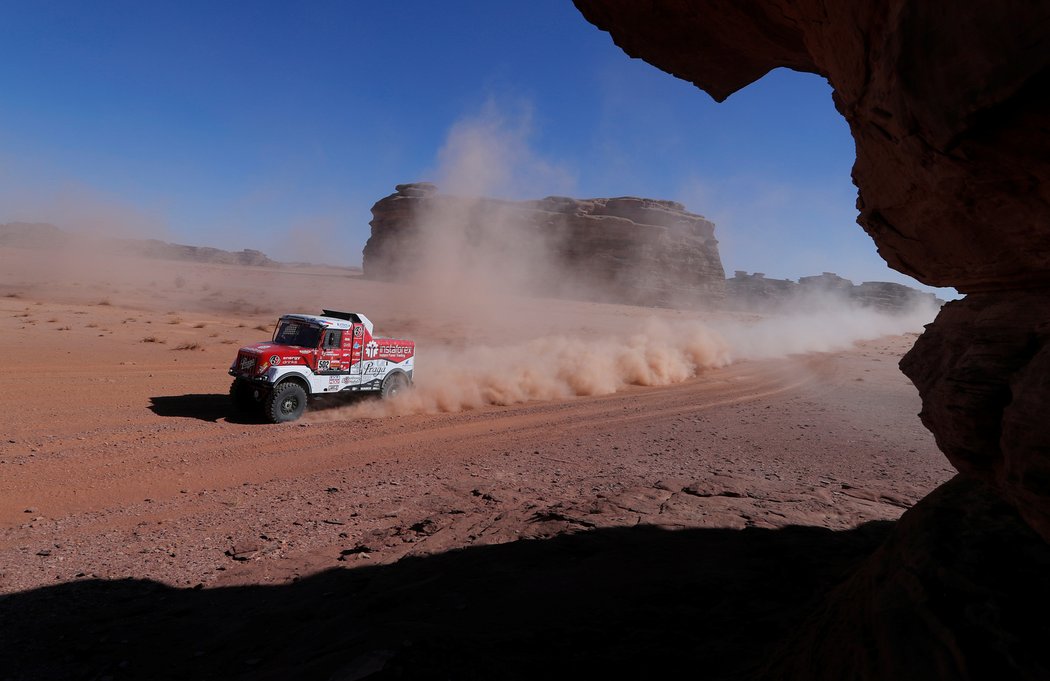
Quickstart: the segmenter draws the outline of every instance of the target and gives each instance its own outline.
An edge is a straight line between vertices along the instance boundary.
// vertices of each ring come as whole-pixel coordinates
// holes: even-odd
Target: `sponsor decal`
[[[381,352],[386,355],[401,357],[405,357],[409,355],[413,352],[413,347],[408,345],[393,344],[391,345],[385,345],[381,346]]]
[[[359,349],[361,347],[360,343],[356,342],[353,345],[354,350],[355,349]]]
[[[370,362],[364,366],[363,374],[367,376],[379,376],[385,373],[384,367],[378,364],[374,364]]]
[[[329,385],[330,387],[334,386],[338,386],[341,382],[340,377],[336,376],[332,376],[330,377],[329,378]]]
[[[242,357],[239,364],[239,370],[244,371],[250,370],[255,363],[255,359],[251,357]]]
[[[276,366],[277,365],[281,362],[281,358],[276,355],[274,355],[270,357],[269,362],[272,366]]]
[[[365,354],[369,359],[374,358],[378,355],[379,351],[379,345],[374,340],[365,345]]]
[[[350,384],[352,380],[350,376],[344,376],[342,379],[343,384]]]
[[[354,337],[358,338],[362,337],[363,333],[363,328],[360,326],[355,326],[354,331]]]
[[[299,364],[301,358],[293,357],[289,357],[281,359],[281,363],[286,365],[293,364]]]
[[[261,345],[257,346],[258,351],[259,350],[263,350],[268,349],[273,346],[267,344],[265,345]]]
[[[318,370],[323,371],[330,370],[331,362],[330,360],[318,360]]]

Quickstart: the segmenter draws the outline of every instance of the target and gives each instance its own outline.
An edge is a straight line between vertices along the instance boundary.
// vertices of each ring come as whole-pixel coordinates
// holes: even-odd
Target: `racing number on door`
[[[342,330],[326,330],[322,343],[322,352],[318,362],[318,372],[337,371],[340,367],[340,360],[342,352],[341,341],[342,343]]]

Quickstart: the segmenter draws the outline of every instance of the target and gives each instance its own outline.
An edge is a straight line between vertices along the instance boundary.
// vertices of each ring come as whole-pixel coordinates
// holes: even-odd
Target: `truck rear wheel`
[[[381,397],[384,399],[393,399],[403,392],[409,385],[408,380],[404,374],[400,373],[392,373],[383,382],[381,390]]]
[[[286,382],[275,387],[267,396],[263,403],[263,415],[270,423],[279,423],[293,421],[299,418],[305,410],[307,399],[307,393],[301,386],[293,382]]]

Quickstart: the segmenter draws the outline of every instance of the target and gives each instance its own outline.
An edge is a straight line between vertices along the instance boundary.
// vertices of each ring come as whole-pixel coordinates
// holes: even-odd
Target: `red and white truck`
[[[271,341],[241,347],[228,372],[234,377],[229,394],[235,407],[244,411],[261,410],[263,418],[272,423],[291,421],[301,417],[309,397],[348,392],[378,392],[384,398],[392,398],[412,384],[414,364],[415,343],[408,340],[373,337],[374,324],[363,314],[324,310],[321,315],[287,314],[279,319]]]

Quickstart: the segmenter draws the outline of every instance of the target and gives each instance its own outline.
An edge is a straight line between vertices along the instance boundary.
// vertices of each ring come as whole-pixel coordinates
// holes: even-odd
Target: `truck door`
[[[327,329],[322,338],[317,369],[318,374],[336,374],[346,370],[342,365],[342,339],[344,332],[339,329]]]

